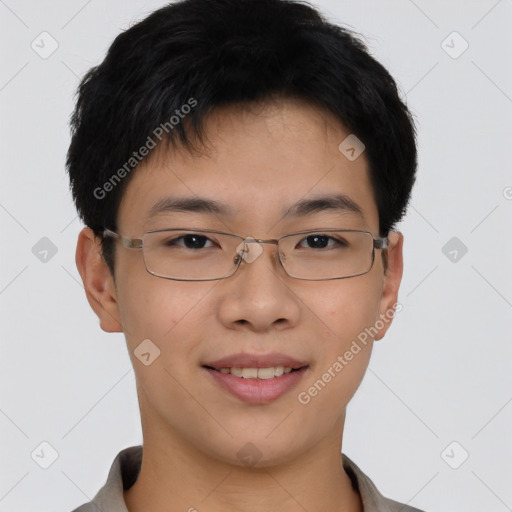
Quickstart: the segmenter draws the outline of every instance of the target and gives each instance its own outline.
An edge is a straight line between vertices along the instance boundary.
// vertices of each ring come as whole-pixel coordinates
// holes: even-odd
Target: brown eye
[[[299,246],[303,248],[310,249],[323,249],[336,246],[343,247],[347,245],[345,241],[340,239],[336,239],[332,237],[326,235],[318,234],[313,234],[306,237],[299,242]]]
[[[206,247],[210,247],[212,245],[207,245],[208,243],[212,244],[212,242],[209,238],[205,236],[192,233],[187,234],[173,238],[169,238],[163,241],[163,245],[167,247],[180,247],[188,249],[202,249]]]

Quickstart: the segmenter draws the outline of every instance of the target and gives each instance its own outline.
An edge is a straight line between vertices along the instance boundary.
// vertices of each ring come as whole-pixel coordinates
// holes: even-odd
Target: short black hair
[[[269,101],[276,97],[299,98],[333,113],[346,128],[364,143],[372,186],[378,210],[380,236],[386,236],[405,213],[415,179],[417,163],[416,136],[412,115],[400,97],[396,83],[385,68],[371,56],[358,35],[343,27],[330,23],[309,3],[293,0],[180,0],[157,10],[116,37],[102,63],[88,71],[78,87],[76,107],[71,117],[71,140],[66,162],[73,197],[81,220],[100,237],[104,228],[117,229],[117,215],[122,195],[140,159],[138,150],[160,140],[176,147],[180,145],[193,151],[193,141],[201,140],[206,115],[222,106]],[[114,251],[112,238],[102,238],[102,252],[110,271],[114,276]]]

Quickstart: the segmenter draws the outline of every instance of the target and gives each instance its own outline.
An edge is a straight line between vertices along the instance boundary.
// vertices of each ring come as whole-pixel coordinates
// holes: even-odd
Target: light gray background
[[[331,18],[363,33],[372,52],[397,79],[418,122],[420,159],[419,176],[407,218],[399,227],[405,235],[405,270],[400,297],[403,306],[386,338],[376,344],[367,376],[349,407],[343,450],[372,478],[383,494],[429,511],[512,511],[512,390],[511,363],[512,277],[511,273],[512,181],[510,157],[512,118],[512,0],[448,1],[435,0],[352,1],[316,0],[316,4]],[[0,362],[0,511],[67,511],[92,498],[105,480],[113,458],[120,449],[142,442],[134,377],[122,334],[104,334],[87,302],[73,258],[79,225],[63,167],[69,139],[68,121],[78,80],[90,67],[99,63],[116,34],[164,3],[160,1],[83,0],[61,1],[0,0],[1,55],[0,82],[2,185],[0,191],[1,254],[0,289],[2,356]],[[59,48],[45,60],[30,47],[45,30],[58,42]],[[58,453],[58,459],[44,470],[30,456],[46,440]],[[51,240],[58,252],[43,263],[31,250],[44,236]],[[442,248],[455,236],[469,249],[454,262],[454,247]],[[464,42],[451,32],[457,31],[470,47],[456,59]],[[451,469],[461,462],[465,449],[470,457],[457,469]]]

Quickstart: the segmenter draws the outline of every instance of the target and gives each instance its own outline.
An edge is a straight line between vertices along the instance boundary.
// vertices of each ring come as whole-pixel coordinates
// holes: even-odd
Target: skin
[[[105,332],[124,332],[135,372],[142,422],[144,452],[141,472],[136,483],[124,495],[129,512],[205,510],[213,511],[362,511],[362,503],[343,468],[341,455],[346,407],[364,377],[371,354],[373,339],[306,406],[297,400],[298,392],[307,390],[345,352],[364,329],[371,326],[396,303],[402,274],[402,234],[391,231],[387,273],[383,267],[381,250],[377,250],[372,270],[364,275],[347,279],[313,282],[288,278],[277,260],[275,246],[263,244],[263,253],[252,263],[243,265],[229,279],[206,282],[182,282],[157,278],[146,271],[140,251],[116,246],[115,284],[101,255],[99,242],[88,227],[83,229],[78,238],[76,261],[89,301]],[[337,147],[350,134],[331,114],[298,100],[283,99],[248,109],[232,106],[215,111],[207,120],[208,150],[196,156],[182,150],[157,150],[134,171],[121,202],[118,219],[118,233],[139,238],[146,230],[169,227],[173,214],[165,213],[147,221],[147,211],[160,199],[168,195],[216,199],[232,207],[234,216],[179,214],[180,224],[220,230],[257,238],[274,238],[296,230],[329,227],[369,230],[378,237],[378,214],[364,154],[350,162]],[[200,365],[237,352],[284,353],[311,364],[298,386],[269,404],[246,404],[220,388]],[[319,212],[307,217],[283,220],[283,211],[298,200],[335,192],[346,194],[363,209],[364,219],[350,212]],[[147,337],[161,349],[160,357],[146,367],[134,355],[135,348]],[[262,458],[253,466],[246,466],[236,454],[248,441],[256,446]],[[374,339],[381,340],[391,322],[385,322]]]

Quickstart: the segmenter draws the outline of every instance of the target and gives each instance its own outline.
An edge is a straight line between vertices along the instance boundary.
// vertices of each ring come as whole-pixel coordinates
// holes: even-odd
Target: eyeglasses
[[[142,238],[131,238],[105,228],[101,236],[120,240],[124,247],[131,249],[142,249],[143,259],[148,273],[158,277],[181,281],[204,281],[225,279],[233,275],[243,262],[252,263],[263,251],[261,244],[275,244],[281,265],[288,276],[296,279],[316,281],[349,278],[369,273],[375,258],[375,249],[385,249],[389,247],[389,238],[375,238],[369,231],[338,229],[319,229],[297,232],[285,235],[277,239],[256,239],[218,231],[181,228],[151,230],[145,233]]]

